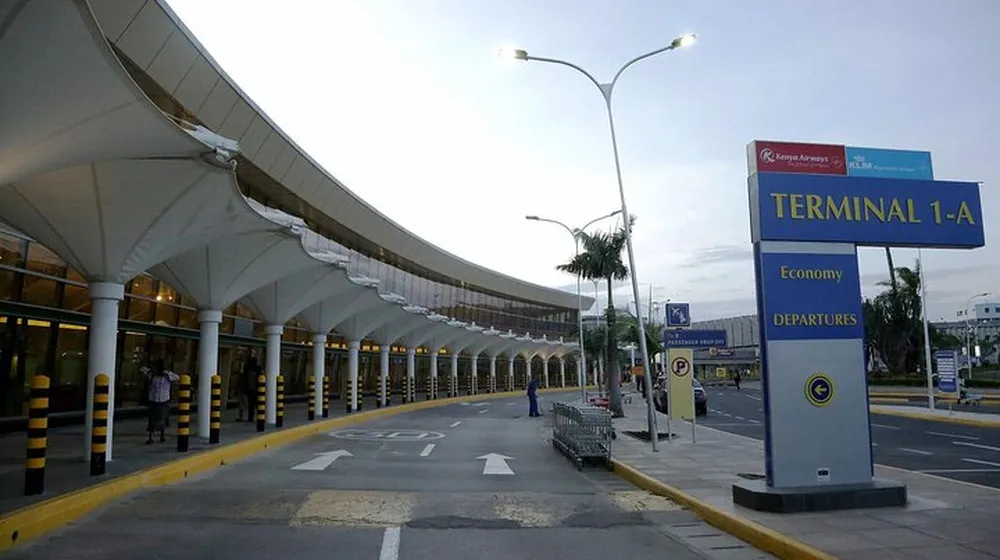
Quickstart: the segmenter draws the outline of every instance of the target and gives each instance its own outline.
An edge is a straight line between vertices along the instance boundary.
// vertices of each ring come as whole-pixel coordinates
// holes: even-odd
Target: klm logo
[[[860,155],[856,155],[848,161],[848,168],[852,170],[874,170],[874,165],[870,162],[868,162],[865,156]]]

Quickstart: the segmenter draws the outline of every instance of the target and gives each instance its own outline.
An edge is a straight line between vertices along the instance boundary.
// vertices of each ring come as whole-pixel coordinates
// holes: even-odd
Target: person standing
[[[741,391],[741,375],[739,370],[736,370],[733,377],[735,385],[737,391]]]
[[[538,406],[537,395],[537,382],[533,377],[529,382],[527,388],[527,394],[529,401],[529,417],[537,417],[541,416]]]
[[[178,380],[179,376],[175,373],[164,368],[164,359],[158,359],[153,363],[153,367],[144,366],[140,370],[149,383],[148,394],[148,423],[147,427],[148,437],[146,444],[153,444],[153,432],[159,432],[159,439],[161,443],[166,441],[165,432],[170,404],[172,383]]]

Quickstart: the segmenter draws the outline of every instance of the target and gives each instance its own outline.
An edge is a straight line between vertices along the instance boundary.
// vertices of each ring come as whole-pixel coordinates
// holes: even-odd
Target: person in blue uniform
[[[529,382],[527,388],[527,394],[529,401],[529,417],[536,417],[541,416],[538,406],[537,395],[537,382],[533,377]]]

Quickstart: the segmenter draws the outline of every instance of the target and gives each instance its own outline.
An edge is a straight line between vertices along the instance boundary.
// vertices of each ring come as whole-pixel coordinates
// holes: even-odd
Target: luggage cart
[[[554,420],[552,444],[574,462],[580,471],[585,461],[595,459],[602,460],[610,471],[614,467],[611,458],[613,436],[612,415],[608,409],[596,406],[571,404],[556,402],[552,407]]]

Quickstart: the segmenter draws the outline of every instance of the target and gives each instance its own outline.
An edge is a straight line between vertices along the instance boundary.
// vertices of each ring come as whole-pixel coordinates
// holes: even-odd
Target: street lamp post
[[[577,280],[578,312],[578,338],[580,353],[580,366],[578,376],[580,384],[581,396],[582,402],[586,402],[586,364],[582,312],[582,303],[581,274],[577,273]],[[612,217],[620,213],[620,209],[610,213],[592,220],[580,228],[574,229],[559,221],[540,217],[535,215],[526,216],[527,220],[552,223],[560,226],[570,233],[574,240],[574,256],[579,256],[579,242],[580,236],[588,227],[596,222]]]
[[[692,45],[697,38],[693,33],[675,39],[667,46],[651,51],[632,59],[620,67],[610,82],[604,83],[600,82],[592,75],[581,67],[573,63],[557,59],[531,56],[524,49],[501,49],[501,55],[506,57],[524,61],[534,61],[561,65],[577,71],[589,79],[600,90],[605,102],[612,144],[622,215],[625,222],[626,241],[630,273],[634,300],[639,301],[639,290],[628,210],[623,185],[612,107],[612,97],[615,85],[623,72],[637,62],[675,49]],[[646,391],[647,420],[652,450],[657,451],[657,435],[655,413],[653,405],[651,375],[644,375],[644,383]],[[645,367],[650,368],[649,355],[645,336],[639,336],[640,346]],[[637,327],[640,333],[645,333],[645,326],[640,315],[637,319]]]
[[[971,344],[970,304],[973,300],[982,297],[988,297],[990,292],[984,292],[972,296],[968,298],[965,309],[965,320],[966,326],[965,331],[967,360],[969,368],[968,377],[971,381],[973,372]]]

